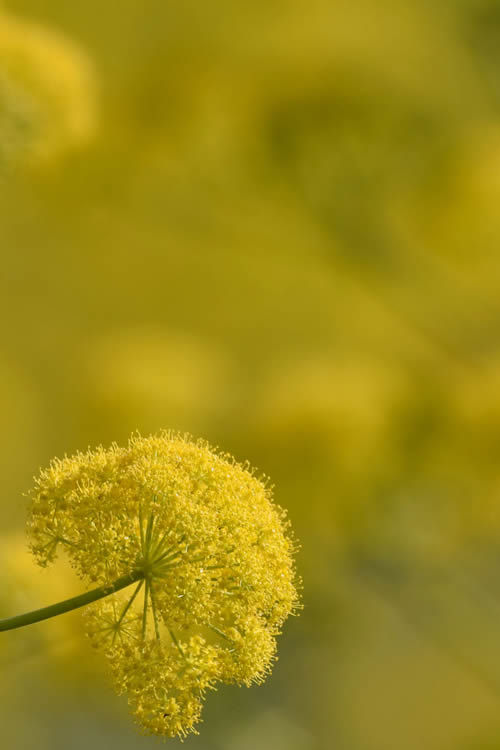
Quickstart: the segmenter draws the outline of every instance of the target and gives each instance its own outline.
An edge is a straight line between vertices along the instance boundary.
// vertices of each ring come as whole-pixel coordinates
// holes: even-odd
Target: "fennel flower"
[[[200,440],[166,432],[150,437],[132,436],[126,447],[100,448],[52,462],[48,469],[41,472],[32,491],[28,525],[30,547],[39,565],[48,566],[62,549],[83,581],[99,587],[69,601],[0,624],[0,630],[27,624],[91,602],[85,611],[86,631],[93,645],[107,656],[116,691],[125,694],[137,722],[147,733],[182,737],[197,728],[206,692],[221,683],[247,685],[264,680],[276,658],[276,638],[285,619],[298,608],[297,579],[294,567],[294,543],[284,511],[274,504],[270,487],[248,468]]]

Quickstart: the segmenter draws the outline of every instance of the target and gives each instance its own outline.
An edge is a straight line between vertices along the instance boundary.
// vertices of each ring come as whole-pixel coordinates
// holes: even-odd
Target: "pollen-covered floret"
[[[133,571],[137,580],[124,590],[91,605],[86,612],[87,630],[93,644],[108,656],[116,689],[127,695],[133,714],[147,732],[170,736],[186,734],[199,721],[204,693],[219,682],[246,684],[263,681],[275,657],[275,639],[285,618],[297,607],[296,579],[293,561],[293,545],[284,512],[272,502],[271,490],[247,468],[206,444],[169,433],[147,438],[132,437],[126,447],[101,448],[56,461],[36,479],[28,525],[32,550],[42,567],[53,561],[62,547],[84,582],[106,585]]]

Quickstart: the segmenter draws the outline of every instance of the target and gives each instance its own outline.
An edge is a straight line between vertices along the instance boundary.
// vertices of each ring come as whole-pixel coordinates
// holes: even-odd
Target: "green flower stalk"
[[[31,499],[28,527],[31,549],[41,567],[52,562],[62,548],[80,577],[93,589],[81,595],[39,611],[0,622],[0,629],[23,626],[85,604],[86,631],[93,645],[107,656],[117,692],[126,694],[135,718],[147,733],[183,737],[199,723],[205,692],[221,683],[244,685],[263,681],[275,660],[276,638],[285,619],[299,606],[293,556],[294,545],[284,511],[273,503],[271,489],[246,466],[204,443],[167,432],[147,438],[132,437],[125,449],[114,445],[55,461],[38,477]]]

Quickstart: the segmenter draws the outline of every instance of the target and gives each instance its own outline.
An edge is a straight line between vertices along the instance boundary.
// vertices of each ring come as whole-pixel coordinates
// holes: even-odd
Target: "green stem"
[[[46,607],[9,618],[0,620],[0,631],[5,631],[22,627],[53,617],[57,616],[86,605],[112,594],[126,587],[139,580],[143,579],[144,575],[143,570],[135,570],[119,578],[112,583],[104,585],[82,594]]]

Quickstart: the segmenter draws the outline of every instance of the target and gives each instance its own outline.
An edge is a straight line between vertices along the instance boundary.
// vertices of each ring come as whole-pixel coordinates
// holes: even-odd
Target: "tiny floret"
[[[108,586],[130,574],[130,585],[90,605],[85,612],[86,629],[92,645],[107,656],[116,691],[127,695],[129,705],[139,725],[148,733],[174,737],[196,731],[206,693],[221,683],[247,685],[264,680],[275,660],[276,638],[286,617],[299,607],[293,554],[294,542],[284,512],[273,501],[270,487],[245,466],[201,441],[166,432],[150,437],[133,436],[126,447],[100,448],[52,462],[35,481],[28,523],[31,549],[40,565],[47,566],[62,548],[85,583]]]

